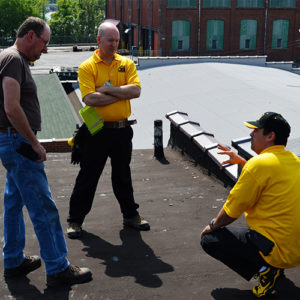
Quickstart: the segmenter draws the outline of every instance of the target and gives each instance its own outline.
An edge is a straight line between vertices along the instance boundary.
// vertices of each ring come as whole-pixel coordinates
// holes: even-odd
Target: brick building
[[[106,18],[120,20],[121,38],[121,47],[129,49],[133,46],[140,50],[140,54],[145,55],[177,56],[196,55],[204,56],[209,55],[267,55],[269,61],[291,60],[296,61],[300,59],[300,0],[151,0],[106,0]]]

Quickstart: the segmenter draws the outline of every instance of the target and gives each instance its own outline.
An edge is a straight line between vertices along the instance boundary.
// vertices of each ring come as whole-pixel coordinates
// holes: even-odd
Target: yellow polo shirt
[[[100,50],[96,50],[93,55],[81,64],[78,70],[78,79],[82,96],[82,100],[87,95],[95,92],[96,87],[100,87],[104,85],[105,82],[109,82],[115,86],[121,86],[129,84],[134,84],[141,87],[134,62],[128,58],[115,54],[114,59],[110,65],[100,58],[98,54]],[[130,99],[126,100],[120,100],[114,103],[104,106],[94,106],[99,113],[104,121],[117,121],[128,118],[131,114],[131,110]]]
[[[260,253],[266,262],[275,267],[282,268],[288,268],[300,265],[300,159],[293,153],[286,150],[284,146],[276,145],[263,150],[259,155],[252,158],[246,163],[242,170],[241,176],[231,191],[227,200],[223,207],[226,213],[233,218],[238,218],[244,211],[247,223],[249,227],[265,236],[275,244],[270,254],[267,257]]]

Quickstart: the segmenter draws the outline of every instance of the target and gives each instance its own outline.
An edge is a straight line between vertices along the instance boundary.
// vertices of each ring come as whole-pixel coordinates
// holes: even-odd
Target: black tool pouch
[[[262,252],[264,256],[265,256],[269,255],[272,250],[274,246],[274,243],[264,236],[256,231],[250,229],[248,233],[247,234],[248,239]]]
[[[87,127],[86,126],[84,122],[78,130],[74,137],[74,146],[72,147],[71,158],[71,164],[79,164],[81,160],[83,153],[84,149],[84,145],[88,137],[89,139],[90,135],[90,134]]]

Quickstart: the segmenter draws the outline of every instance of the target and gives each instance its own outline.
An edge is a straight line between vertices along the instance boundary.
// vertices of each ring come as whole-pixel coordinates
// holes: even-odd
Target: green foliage
[[[39,16],[39,11],[38,13],[37,4],[41,1],[29,0],[0,0],[0,37],[9,37],[14,39],[18,28],[28,16]]]
[[[86,41],[95,42],[96,38],[98,25],[102,22],[104,17],[105,0],[57,0],[57,12],[51,15],[51,19],[49,23],[52,32],[52,36],[51,41],[54,43],[67,43],[65,36],[73,36],[73,42],[75,37],[76,42]],[[64,37],[62,41],[60,37]]]
[[[51,28],[52,36],[74,35],[74,17],[73,15],[74,11],[74,7],[75,1],[69,0],[58,0],[57,3],[57,11],[51,15],[51,18],[49,24]]]
[[[45,19],[46,7],[49,3],[57,3],[57,11],[51,15],[49,23],[52,32],[51,43],[68,43],[86,41],[95,42],[96,38],[98,25],[104,20],[105,0],[21,0],[0,0],[0,45],[3,44],[3,38],[15,39],[17,30],[18,28],[25,19],[30,16],[37,16]],[[64,40],[60,40],[62,36]]]

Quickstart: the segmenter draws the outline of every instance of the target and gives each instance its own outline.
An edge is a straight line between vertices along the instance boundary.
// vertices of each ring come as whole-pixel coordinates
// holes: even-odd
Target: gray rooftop
[[[169,136],[169,123],[165,118],[166,113],[176,110],[180,110],[188,113],[190,119],[200,123],[201,127],[214,134],[220,142],[230,145],[232,139],[240,138],[249,135],[250,131],[243,125],[243,121],[257,119],[264,111],[275,111],[280,113],[288,120],[292,127],[291,140],[300,137],[297,130],[300,126],[300,76],[294,73],[274,68],[249,65],[209,62],[174,65],[144,69],[138,71],[142,86],[142,93],[140,98],[132,100],[132,117],[137,119],[138,123],[134,127],[134,134],[133,145],[135,149],[148,149],[153,147],[153,123],[155,119],[163,119],[164,143],[166,147]],[[59,65],[70,67],[78,67],[83,60],[92,55],[92,52],[50,52],[42,56],[40,60],[36,62],[33,68],[33,73],[39,73]]]
[[[211,218],[215,217],[228,195],[230,190],[212,176],[208,176],[206,171],[194,166],[188,157],[183,157],[181,153],[167,148],[164,153],[170,164],[162,164],[153,157],[153,150],[134,150],[131,167],[136,200],[140,205],[139,211],[151,224],[151,231],[140,233],[132,229],[123,229],[121,214],[116,200],[113,194],[110,179],[110,162],[105,168],[96,193],[92,210],[85,220],[83,236],[78,240],[67,239],[68,257],[72,263],[90,268],[93,273],[93,280],[86,284],[47,289],[45,283],[45,265],[27,276],[5,281],[0,275],[0,299],[45,300],[84,300],[147,300],[151,299],[164,300],[254,300],[251,289],[258,282],[254,279],[248,282],[219,262],[205,254],[199,244],[201,231]],[[79,167],[70,164],[70,154],[50,154],[46,163],[46,170],[53,197],[58,207],[63,228],[65,232],[69,199]],[[286,277],[278,286],[278,293],[270,298],[276,300],[293,300],[300,299],[300,268],[285,270]],[[38,244],[26,209],[24,209],[26,225],[26,254],[39,254]],[[0,165],[0,194],[3,194],[4,180],[4,169]],[[244,225],[244,219],[240,218],[235,224]],[[3,238],[1,229],[0,246],[3,246]],[[0,210],[1,219],[3,201],[1,201]],[[0,269],[3,270],[3,262],[1,258]]]
[[[164,149],[169,164],[162,164],[153,157],[153,150],[144,150],[153,148],[153,120],[164,119],[165,143],[167,143],[170,125],[164,114],[174,110],[183,110],[189,114],[189,118],[200,123],[203,128],[213,133],[219,141],[229,144],[232,139],[248,135],[249,131],[242,124],[242,120],[252,120],[266,110],[280,111],[291,123],[293,130],[292,137],[297,137],[299,107],[295,91],[300,87],[298,76],[288,72],[268,68],[220,64],[204,63],[200,64],[161,67],[139,71],[143,87],[141,99],[132,100],[134,116],[140,121],[134,127],[135,132],[133,157],[131,166],[136,200],[140,205],[140,212],[151,224],[151,231],[140,233],[134,230],[123,228],[118,205],[111,188],[109,162],[105,169],[99,183],[92,210],[85,220],[83,237],[79,240],[67,240],[69,251],[68,258],[72,263],[91,268],[94,280],[86,284],[47,290],[45,283],[45,271],[43,267],[26,276],[6,282],[0,277],[0,299],[45,300],[89,299],[126,300],[162,299],[189,300],[199,299],[208,300],[246,300],[255,299],[250,290],[256,283],[255,279],[247,282],[225,266],[204,253],[199,244],[201,230],[222,206],[228,195],[229,189],[213,176],[208,176],[207,170],[193,164],[190,159],[169,148]],[[70,164],[70,153],[56,154],[50,153],[45,164],[51,191],[59,209],[62,225],[65,231],[69,199],[79,167]],[[69,52],[57,56],[49,51],[34,67],[34,73],[42,73],[56,65],[75,66],[92,53],[85,52],[73,54]],[[275,300],[291,300],[300,299],[300,268],[285,270],[286,277],[278,286],[278,293],[270,297]],[[25,211],[26,229],[26,254],[38,254],[38,245],[28,215]],[[0,194],[3,194],[5,178],[4,169],[0,165]],[[245,220],[241,217],[235,224],[243,225]],[[0,231],[0,244],[3,245],[3,235]],[[3,200],[0,206],[0,212],[2,220]],[[0,266],[3,271],[3,261],[0,259]]]

